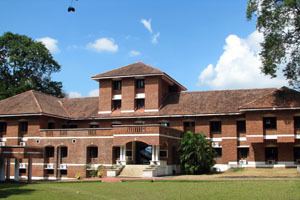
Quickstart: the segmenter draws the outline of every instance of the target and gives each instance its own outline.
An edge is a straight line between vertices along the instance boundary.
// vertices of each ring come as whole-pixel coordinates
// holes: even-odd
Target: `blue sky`
[[[54,57],[62,66],[62,70],[53,76],[55,80],[63,81],[64,90],[72,96],[89,96],[98,87],[97,82],[90,79],[91,76],[105,71],[139,61],[155,66],[166,72],[184,85],[190,90],[197,90],[220,89],[254,87],[277,87],[286,83],[282,78],[272,80],[259,74],[260,61],[257,55],[259,48],[259,43],[262,39],[260,34],[255,31],[255,22],[245,20],[246,0],[229,0],[225,1],[215,0],[206,1],[186,0],[151,0],[82,0],[74,1],[75,13],[68,13],[67,8],[71,1],[67,0],[0,0],[0,35],[8,31],[27,35],[37,40],[43,41],[53,53]],[[157,41],[152,40],[156,36]]]

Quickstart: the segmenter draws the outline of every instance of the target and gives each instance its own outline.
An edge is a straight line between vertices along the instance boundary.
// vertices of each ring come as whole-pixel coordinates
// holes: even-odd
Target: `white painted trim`
[[[145,109],[144,112],[159,112],[159,109]]]
[[[163,134],[155,133],[149,133],[147,134],[115,134],[112,136],[117,137],[146,137],[157,136],[155,137],[160,136],[165,137],[173,139],[180,139],[182,138],[167,135]]]
[[[44,154],[40,152],[16,152],[6,151],[1,152],[4,154],[26,154],[24,153],[29,154]]]
[[[69,136],[65,137],[39,137],[38,139],[44,140],[45,139],[51,140],[54,139],[52,140],[59,139],[104,139],[113,138],[113,136]]]
[[[121,100],[122,99],[122,95],[120,94],[116,94],[118,95],[113,95],[112,100]]]
[[[145,93],[138,93],[135,95],[135,99],[144,99],[145,97]]]
[[[278,136],[276,135],[264,135],[264,139],[266,139],[269,140],[267,139],[273,140],[278,138]]]
[[[121,113],[132,113],[136,111],[133,110],[121,110]]]
[[[265,135],[262,134],[260,135],[246,135],[246,138],[250,137],[248,138],[257,137],[263,137]]]
[[[222,140],[222,138],[211,138],[211,141],[214,142],[221,142]]]
[[[243,113],[238,112],[236,113],[226,113],[208,114],[198,114],[180,115],[158,115],[142,116],[136,115],[138,116],[124,116],[106,117],[101,117],[91,118],[91,119],[125,119],[133,119],[140,118],[138,119],[145,118],[166,118],[189,117],[195,117],[212,116],[229,116],[240,115]],[[90,119],[90,118],[86,118],[86,119]]]
[[[249,145],[241,145],[237,146],[237,148],[249,148],[251,146]]]
[[[238,141],[247,141],[247,138],[245,137],[240,137],[239,136]]]
[[[113,112],[111,111],[98,111],[98,114],[111,114]]]
[[[267,108],[257,109],[253,109],[249,108],[251,109],[243,108],[245,109],[240,109],[241,112],[246,111],[261,111],[276,110],[296,110],[300,109],[300,107],[294,107],[290,108],[292,107],[288,108],[289,107],[283,108],[277,108],[273,107],[271,108]]]

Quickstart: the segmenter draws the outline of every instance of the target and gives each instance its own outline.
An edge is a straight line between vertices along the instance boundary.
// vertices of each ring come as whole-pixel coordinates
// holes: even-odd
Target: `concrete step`
[[[126,165],[122,170],[119,176],[120,177],[143,177],[143,170],[144,170],[149,166],[147,165]]]

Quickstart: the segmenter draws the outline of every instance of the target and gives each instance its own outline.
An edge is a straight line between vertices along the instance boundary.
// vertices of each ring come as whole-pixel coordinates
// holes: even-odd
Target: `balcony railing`
[[[69,137],[88,136],[110,136],[118,134],[161,134],[176,137],[181,137],[183,132],[172,128],[154,124],[155,125],[120,125],[114,126],[111,128],[83,128],[61,129],[40,129],[41,135],[47,137],[66,137],[71,136]]]

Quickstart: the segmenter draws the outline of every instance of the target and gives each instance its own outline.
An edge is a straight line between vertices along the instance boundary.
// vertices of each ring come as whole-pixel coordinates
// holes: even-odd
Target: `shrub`
[[[200,174],[210,172],[211,169],[215,162],[214,159],[215,152],[212,147],[210,141],[205,138],[207,137],[202,134],[195,134],[191,132],[185,132],[182,138],[179,150],[180,154],[180,161],[183,172],[187,174]]]

